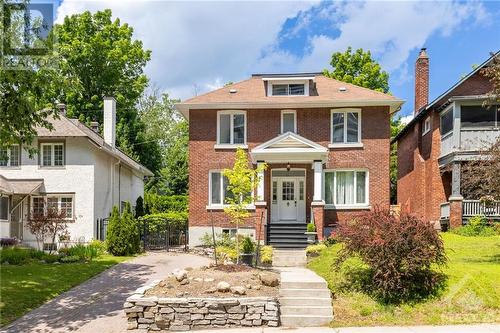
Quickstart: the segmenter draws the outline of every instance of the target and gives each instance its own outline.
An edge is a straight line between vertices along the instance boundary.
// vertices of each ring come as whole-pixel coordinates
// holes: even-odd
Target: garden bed
[[[137,329],[151,331],[163,330],[182,331],[214,327],[270,326],[275,327],[279,325],[279,305],[277,297],[279,288],[279,275],[275,272],[238,265],[223,265],[216,266],[174,271],[172,275],[163,280],[155,281],[151,284],[140,288],[130,297],[124,305],[124,311],[127,317],[129,331]]]
[[[180,280],[174,275],[170,276],[163,280],[153,288],[147,291],[146,295],[155,295],[165,297],[198,297],[202,296],[213,297],[225,297],[242,296],[231,292],[231,287],[239,287],[244,288],[244,295],[252,297],[265,296],[275,297],[278,293],[278,286],[268,286],[262,283],[260,276],[264,275],[269,278],[279,279],[279,274],[266,270],[253,268],[242,265],[221,265],[219,266],[205,267],[189,270],[186,274],[186,278]],[[218,290],[217,285],[222,282],[227,282],[230,286],[229,291],[222,291]]]

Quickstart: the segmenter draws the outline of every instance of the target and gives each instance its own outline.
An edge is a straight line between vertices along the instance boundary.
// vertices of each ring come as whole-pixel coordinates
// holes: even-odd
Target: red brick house
[[[499,106],[483,107],[483,102],[492,88],[490,81],[481,73],[481,69],[491,63],[491,57],[430,103],[428,102],[429,86],[429,59],[425,49],[422,49],[416,61],[415,70],[415,98],[414,119],[394,138],[393,143],[397,143],[398,166],[397,200],[403,211],[410,212],[430,221],[449,223],[453,226],[461,225],[468,217],[479,214],[500,215],[500,203],[492,211],[485,211],[476,198],[463,198],[460,183],[462,163],[480,158],[480,151],[485,149],[500,136],[500,110]]]
[[[288,247],[304,246],[306,222],[313,220],[317,227],[319,240],[323,238],[338,221],[375,206],[389,204],[389,180],[390,114],[398,110],[404,102],[392,96],[328,78],[319,73],[295,74],[256,74],[244,81],[190,99],[176,105],[189,122],[189,240],[191,247],[200,244],[200,237],[211,231],[212,221],[218,233],[235,231],[223,210],[226,182],[221,171],[233,166],[236,146],[246,149],[253,164],[268,163],[257,190],[255,203],[247,208],[253,212],[242,231],[275,246]],[[261,215],[265,227],[259,228]]]

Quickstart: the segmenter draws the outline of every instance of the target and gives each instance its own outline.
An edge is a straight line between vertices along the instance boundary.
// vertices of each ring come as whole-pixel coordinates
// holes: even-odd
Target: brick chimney
[[[414,111],[415,115],[419,112],[420,108],[428,104],[429,88],[429,58],[426,52],[426,48],[422,48],[416,61],[415,66],[415,106]]]
[[[112,147],[115,148],[116,134],[116,100],[112,97],[104,97],[104,120],[103,125],[104,129],[103,130],[104,141]]]

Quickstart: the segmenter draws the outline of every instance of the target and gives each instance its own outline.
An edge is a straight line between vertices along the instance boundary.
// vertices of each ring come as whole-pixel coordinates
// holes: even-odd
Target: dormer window
[[[305,84],[301,83],[289,84],[284,84],[278,83],[280,84],[272,84],[272,95],[275,96],[300,95],[305,95]]]

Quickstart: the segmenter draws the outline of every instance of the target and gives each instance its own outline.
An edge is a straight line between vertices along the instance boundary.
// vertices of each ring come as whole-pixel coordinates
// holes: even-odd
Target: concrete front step
[[[310,315],[306,316],[302,315],[283,315],[279,318],[281,318],[281,325],[285,327],[311,327],[328,326],[332,319],[332,316],[322,316]]]
[[[332,302],[330,297],[326,298],[313,297],[315,298],[307,297],[281,297],[280,300],[280,305],[283,306],[330,306]]]
[[[330,297],[331,292],[327,289],[286,289],[280,288],[279,293],[280,297],[286,297],[315,298],[319,297],[320,298],[325,298]]]
[[[288,315],[302,315],[309,316],[307,315],[322,316],[331,316],[333,312],[333,308],[330,304],[329,306],[281,306],[280,308],[281,314],[285,316]]]
[[[305,250],[298,249],[282,250],[275,249],[273,252],[273,266],[278,267],[301,267],[305,266],[307,262]]]
[[[282,281],[281,286],[281,288],[286,289],[327,289],[327,285],[326,281]]]

